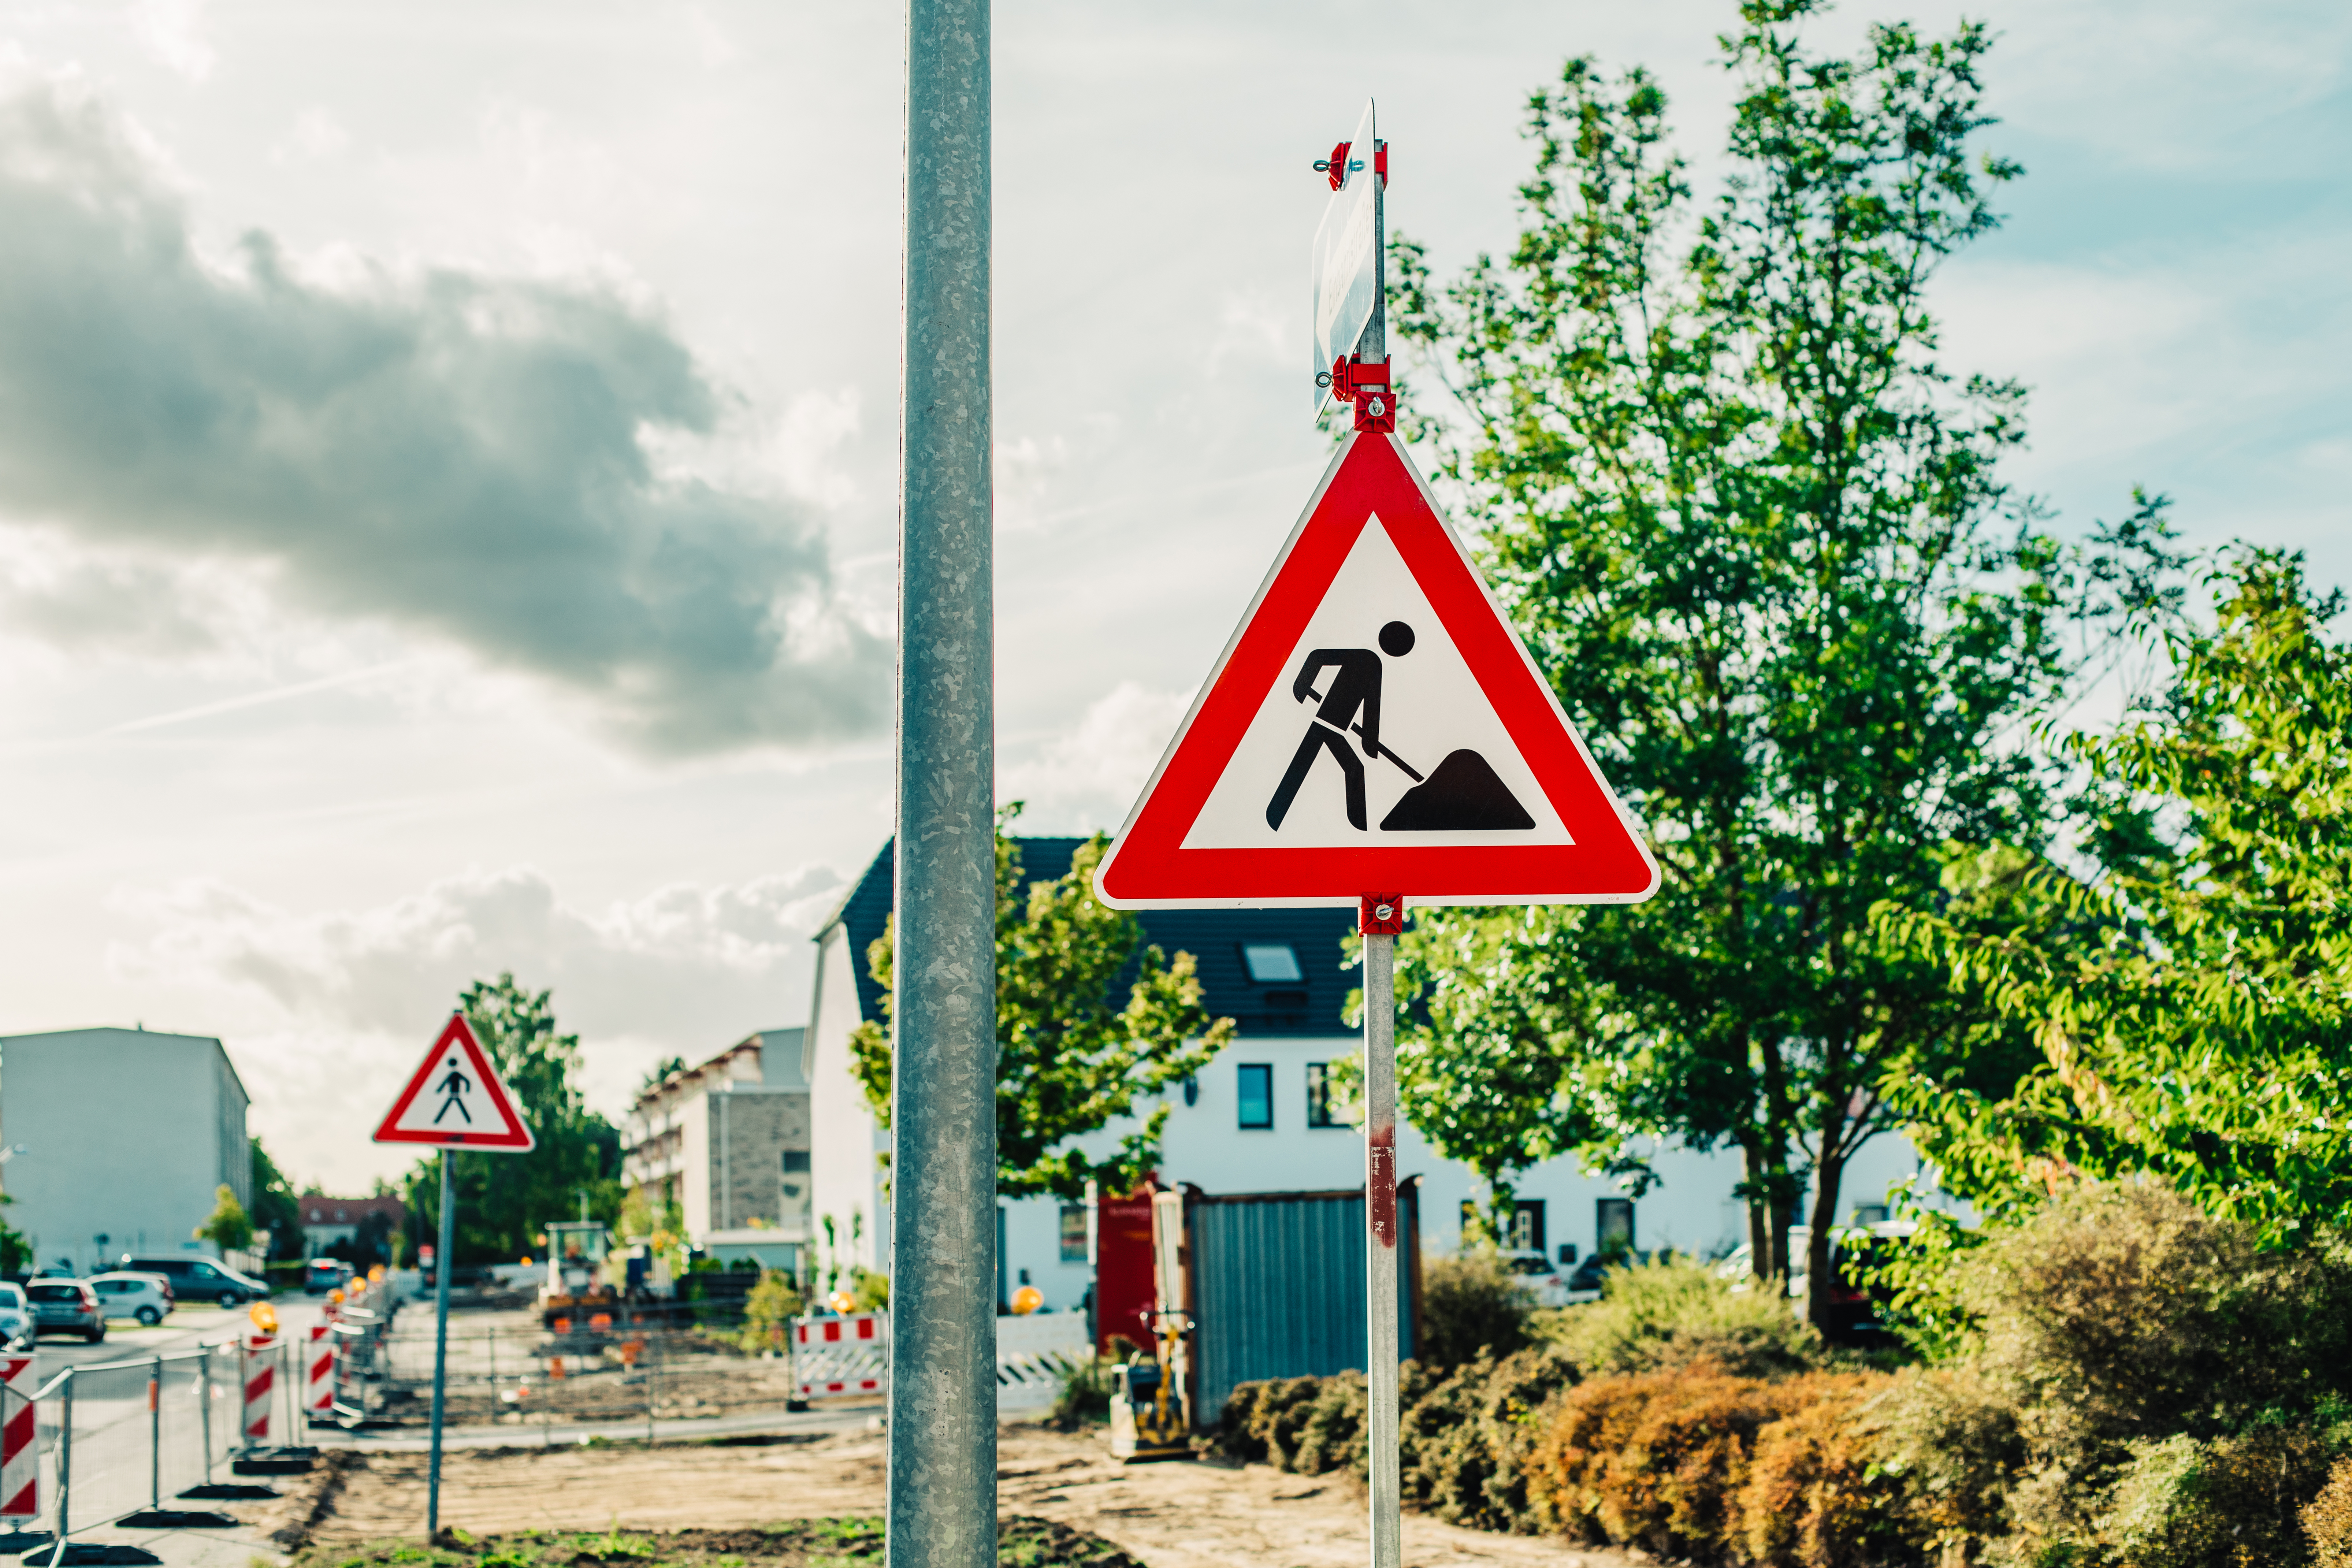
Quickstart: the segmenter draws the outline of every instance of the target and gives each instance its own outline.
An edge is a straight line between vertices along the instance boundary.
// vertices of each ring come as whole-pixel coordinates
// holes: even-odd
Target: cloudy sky
[[[511,967],[584,1037],[593,1100],[613,1111],[656,1055],[697,1055],[805,1015],[810,929],[888,832],[902,22],[895,5],[603,0],[264,4],[0,0],[0,1034],[113,1022],[223,1036],[255,1097],[254,1124],[296,1174],[349,1189],[404,1163],[366,1141],[400,1074],[468,978]],[[1319,470],[1325,446],[1301,417],[1305,254],[1323,195],[1308,167],[1376,93],[1394,158],[1390,214],[1447,269],[1510,238],[1523,100],[1573,52],[1654,67],[1675,98],[1682,148],[1708,178],[1729,92],[1711,61],[1724,0],[1430,5],[1003,2],[997,15],[1000,784],[1042,832],[1116,825]],[[2006,227],[1945,276],[1950,358],[2032,384],[2034,444],[2014,470],[2071,528],[2121,510],[2134,483],[2172,492],[2188,533],[2305,547],[2321,581],[2352,579],[2352,344],[2344,259],[2352,239],[2352,12],[2332,4],[1996,0],[1990,146],[2023,160]],[[1955,7],[1871,3],[1822,25],[1839,40],[1887,16],[1948,27]]]

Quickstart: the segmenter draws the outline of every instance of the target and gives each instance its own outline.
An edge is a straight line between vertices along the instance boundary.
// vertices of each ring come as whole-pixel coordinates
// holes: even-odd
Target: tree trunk
[[[1776,1276],[1775,1253],[1767,1192],[1759,1148],[1752,1143],[1742,1144],[1748,1192],[1746,1201],[1751,1254],[1751,1274],[1758,1280],[1769,1280]]]
[[[1825,1156],[1816,1167],[1816,1188],[1812,1205],[1807,1262],[1808,1284],[1807,1318],[1816,1329],[1827,1334],[1830,1319],[1829,1310],[1837,1282],[1832,1270],[1832,1232],[1842,1183],[1843,1156]]]

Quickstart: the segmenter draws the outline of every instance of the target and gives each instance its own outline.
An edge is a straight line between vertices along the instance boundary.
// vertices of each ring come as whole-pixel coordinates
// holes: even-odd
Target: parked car
[[[32,1310],[22,1286],[12,1282],[0,1282],[0,1349],[17,1351],[30,1348],[35,1342],[36,1331]]]
[[[1568,1283],[1549,1258],[1540,1251],[1528,1250],[1504,1253],[1505,1266],[1529,1288],[1539,1306],[1553,1307],[1567,1305],[1570,1299]]]
[[[215,1300],[224,1307],[234,1307],[247,1300],[267,1299],[269,1287],[212,1258],[125,1258],[121,1268],[126,1270],[163,1275],[169,1280],[174,1298]]]
[[[97,1293],[107,1319],[132,1318],[144,1326],[156,1326],[173,1309],[174,1301],[166,1276],[149,1272],[116,1271],[92,1277],[89,1282]]]
[[[311,1260],[304,1270],[304,1288],[308,1294],[321,1295],[343,1286],[353,1277],[354,1270],[351,1265],[337,1259],[322,1258]]]
[[[35,1332],[76,1332],[92,1343],[104,1340],[107,1325],[95,1290],[87,1280],[44,1279],[36,1279],[25,1289],[34,1316]]]
[[[1877,1221],[1866,1226],[1838,1227],[1832,1237],[1832,1279],[1828,1296],[1825,1336],[1833,1343],[1867,1347],[1886,1342],[1889,1333],[1880,1317],[1885,1293],[1884,1288],[1856,1283],[1854,1277],[1866,1271],[1890,1244],[1912,1235],[1916,1226],[1906,1221]],[[1789,1247],[1794,1268],[1789,1279],[1788,1292],[1802,1312],[1810,1289],[1807,1264],[1811,1232],[1809,1225],[1790,1227]],[[1752,1247],[1743,1243],[1717,1267],[1717,1277],[1735,1281],[1734,1289],[1752,1287]]]

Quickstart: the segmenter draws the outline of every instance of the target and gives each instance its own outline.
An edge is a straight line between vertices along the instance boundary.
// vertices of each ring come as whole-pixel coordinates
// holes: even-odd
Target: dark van
[[[174,1299],[182,1300],[210,1300],[225,1307],[234,1307],[248,1300],[265,1299],[268,1293],[267,1286],[214,1259],[194,1257],[128,1258],[119,1266],[123,1270],[161,1274],[168,1278]]]

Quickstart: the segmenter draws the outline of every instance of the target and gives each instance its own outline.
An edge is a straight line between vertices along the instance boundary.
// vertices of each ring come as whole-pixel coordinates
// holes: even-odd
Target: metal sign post
[[[895,910],[896,914],[887,1560],[899,1568],[992,1568],[995,1562],[995,1020],[991,343],[991,16],[989,0],[908,0],[906,226]]]
[[[1399,1247],[1396,1193],[1396,1068],[1393,981],[1394,941],[1402,925],[1402,900],[1395,895],[1368,895],[1360,906],[1364,998],[1364,1128],[1366,1152],[1368,1371],[1367,1444],[1370,1558],[1373,1568],[1396,1568],[1401,1560]]]
[[[437,1536],[442,1460],[448,1316],[454,1263],[455,1173],[453,1149],[528,1153],[536,1142],[512,1098],[463,1014],[454,1012],[375,1132],[375,1142],[422,1144],[440,1150],[440,1208],[437,1244],[432,1261],[436,1271],[436,1342],[429,1434],[427,1542]]]
[[[436,1334],[434,1373],[430,1408],[427,1542],[437,1537],[443,1443],[447,1326],[454,1242],[454,1172],[451,1152],[446,1146],[440,1152],[440,1208],[436,1257]]]

